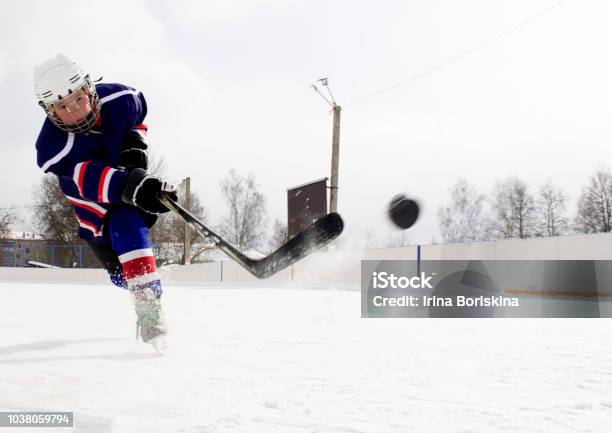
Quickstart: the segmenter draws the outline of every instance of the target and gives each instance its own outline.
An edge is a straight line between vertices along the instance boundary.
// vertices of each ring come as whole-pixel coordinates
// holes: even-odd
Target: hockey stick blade
[[[159,198],[164,205],[177,214],[195,230],[211,241],[221,250],[257,278],[267,278],[282,270],[338,237],[342,232],[344,224],[340,215],[336,213],[331,213],[321,218],[274,251],[261,259],[253,259],[245,255],[205,225],[201,221],[164,193],[160,193]]]

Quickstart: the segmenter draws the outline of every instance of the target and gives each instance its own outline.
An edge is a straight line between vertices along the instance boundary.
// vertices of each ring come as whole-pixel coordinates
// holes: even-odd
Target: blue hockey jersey
[[[85,239],[101,240],[103,235],[103,224],[105,215],[113,204],[121,201],[120,197],[127,174],[117,167],[120,148],[127,133],[132,130],[147,131],[143,122],[147,112],[146,102],[142,93],[130,87],[119,84],[96,84],[96,90],[101,102],[100,115],[95,128],[88,132],[75,134],[63,131],[57,127],[47,118],[44,123],[36,143],[38,165],[45,173],[50,172],[58,176],[61,189],[73,206],[79,226],[79,236]]]

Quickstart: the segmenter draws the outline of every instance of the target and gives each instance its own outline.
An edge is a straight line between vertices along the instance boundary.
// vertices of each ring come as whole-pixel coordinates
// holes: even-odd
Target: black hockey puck
[[[413,226],[419,215],[419,207],[416,201],[409,199],[403,194],[398,194],[392,198],[388,208],[388,215],[392,222],[398,227],[402,229],[407,229]]]

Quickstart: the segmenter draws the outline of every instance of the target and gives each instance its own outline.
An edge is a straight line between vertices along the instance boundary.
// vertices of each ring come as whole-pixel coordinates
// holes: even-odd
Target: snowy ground
[[[243,289],[168,287],[164,299],[171,332],[168,340],[170,352],[162,357],[134,339],[134,316],[126,293],[109,286],[0,283],[0,411],[74,411],[76,427],[56,431],[95,432],[458,432],[609,432],[612,428],[612,322],[604,319],[560,320],[502,320],[360,319],[359,291],[337,291],[247,288]],[[1,433],[50,432],[56,429],[1,429]]]

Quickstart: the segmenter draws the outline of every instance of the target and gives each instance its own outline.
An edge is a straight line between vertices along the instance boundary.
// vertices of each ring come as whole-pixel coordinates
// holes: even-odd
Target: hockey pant
[[[134,207],[125,205],[117,207],[110,212],[105,222],[104,236],[102,242],[86,240],[93,253],[108,273],[112,283],[119,287],[133,291],[147,288],[151,288],[159,298],[162,293],[162,289],[149,239],[149,228],[139,211]]]

